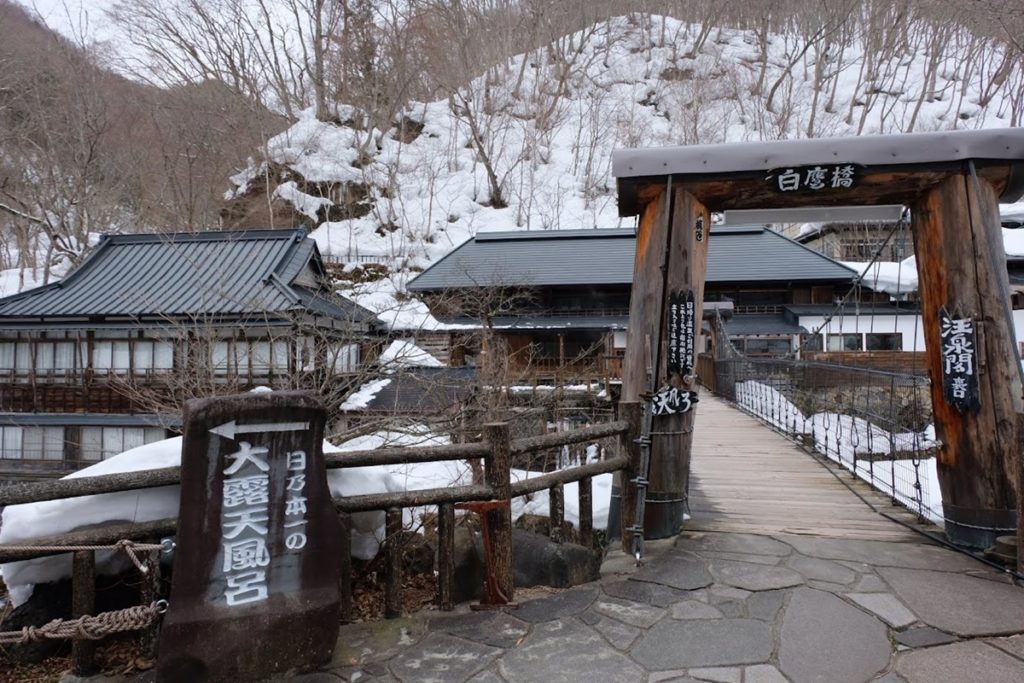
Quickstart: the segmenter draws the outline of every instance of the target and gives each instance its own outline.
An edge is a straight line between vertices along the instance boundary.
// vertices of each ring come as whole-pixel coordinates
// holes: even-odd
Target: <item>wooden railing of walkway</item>
[[[550,537],[562,542],[565,483],[578,482],[580,543],[594,547],[592,477],[623,470],[630,474],[639,457],[636,444],[639,419],[612,422],[578,430],[511,440],[508,423],[485,424],[483,442],[416,448],[389,448],[328,454],[324,456],[327,469],[480,459],[484,465],[484,482],[477,484],[333,498],[339,516],[343,546],[341,574],[341,620],[348,623],[353,617],[351,582],[350,514],[360,512],[385,510],[386,538],[383,549],[386,567],[384,612],[387,619],[401,616],[402,594],[401,536],[403,507],[437,506],[438,534],[438,583],[436,599],[440,610],[453,610],[455,504],[459,503],[498,500],[506,503],[503,521],[491,516],[491,553],[485,560],[506,596],[512,596],[512,548],[510,502],[514,498],[545,490],[549,493]],[[175,485],[180,484],[180,466],[81,478],[10,484],[0,488],[0,508],[6,506]],[[120,541],[150,542],[176,534],[177,518],[134,523],[112,523],[53,536],[30,538],[14,544],[0,544],[0,562],[25,560],[68,552],[74,547],[114,545]],[[620,439],[619,454],[597,463],[586,464],[518,481],[511,480],[512,457],[610,438]],[[72,589],[74,605],[95,605],[95,550],[75,551]],[[93,641],[75,640],[76,671],[91,669]],[[149,551],[150,565],[157,569],[160,551]],[[150,593],[155,595],[157,578],[149,576]]]

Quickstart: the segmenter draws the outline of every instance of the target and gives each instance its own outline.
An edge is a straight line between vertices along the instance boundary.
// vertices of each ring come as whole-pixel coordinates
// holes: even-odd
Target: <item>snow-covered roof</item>
[[[378,359],[378,365],[382,368],[389,370],[395,370],[400,368],[421,367],[440,367],[444,366],[439,360],[418,346],[412,340],[395,340],[381,353]]]

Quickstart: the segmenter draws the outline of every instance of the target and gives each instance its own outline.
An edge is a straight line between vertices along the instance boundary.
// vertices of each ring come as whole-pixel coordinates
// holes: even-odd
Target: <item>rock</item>
[[[544,586],[558,588],[566,588],[599,579],[601,555],[581,546],[570,543],[556,543],[544,536],[520,529],[512,529],[513,558],[513,578],[516,587]],[[455,528],[455,575],[453,589],[453,601],[458,602],[472,601],[480,597],[485,576],[482,538],[479,533],[460,527]]]
[[[400,540],[402,552],[403,575],[420,574],[428,574],[434,572],[436,549],[423,534],[412,532],[403,531]]]
[[[456,526],[454,533],[454,577],[452,591],[452,598],[455,603],[480,599],[485,578],[485,569],[483,559],[482,539],[479,534],[465,527]]]
[[[562,588],[578,585],[598,579],[600,574],[600,555],[582,546],[570,543],[555,543],[541,535],[519,529],[513,529],[512,535],[514,583],[518,587],[544,586]]]
[[[529,531],[544,536],[550,536],[550,518],[545,515],[524,514],[515,520],[514,524],[514,528]],[[578,531],[570,522],[563,522],[562,527],[562,538],[569,542],[576,543],[579,539]]]

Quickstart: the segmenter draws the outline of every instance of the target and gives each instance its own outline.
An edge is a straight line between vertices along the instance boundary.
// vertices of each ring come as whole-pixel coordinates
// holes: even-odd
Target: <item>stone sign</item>
[[[339,628],[340,528],[327,484],[322,449],[325,412],[317,399],[305,392],[275,392],[190,401],[185,409],[181,480],[181,503],[169,609],[164,619],[160,637],[157,676],[158,681],[215,681],[260,680],[272,674],[308,670],[330,660]]]

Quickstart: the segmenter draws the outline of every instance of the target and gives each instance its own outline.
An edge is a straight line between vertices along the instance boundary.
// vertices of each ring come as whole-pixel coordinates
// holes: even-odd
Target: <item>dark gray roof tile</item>
[[[61,282],[0,299],[0,319],[40,317],[131,318],[213,316],[277,315],[314,307],[319,314],[361,322],[372,322],[373,314],[346,300],[336,302],[291,284],[307,264],[313,262],[315,271],[322,272],[315,244],[300,230],[252,230],[228,232],[116,235],[104,237],[82,264]]]
[[[632,282],[636,239],[632,229],[601,229],[597,230],[567,230],[482,233],[464,243],[411,281],[408,286],[411,291],[433,291],[485,285],[528,286],[628,284]],[[837,262],[811,250],[780,234],[760,226],[714,227],[711,232],[706,280],[710,283],[741,282],[792,282],[796,281],[851,282],[855,273]]]

